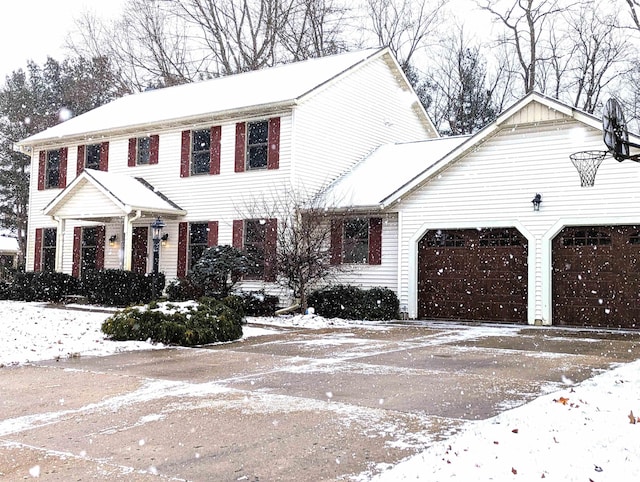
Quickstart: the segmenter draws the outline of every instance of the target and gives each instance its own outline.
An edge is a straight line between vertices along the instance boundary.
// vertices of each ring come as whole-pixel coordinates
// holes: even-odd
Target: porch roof
[[[77,203],[78,207],[69,207],[71,200],[76,197],[91,196],[90,189],[94,192],[96,188],[101,195],[103,202],[105,199],[111,203],[106,209],[125,215],[137,211],[152,215],[179,216],[184,216],[187,212],[170,200],[142,178],[133,177],[123,174],[111,173],[90,169],[86,169],[78,176],[44,208],[43,214],[53,216],[57,216],[65,205],[68,209],[63,217],[79,219],[94,219],[104,217],[105,209],[104,202],[93,203],[89,202]]]

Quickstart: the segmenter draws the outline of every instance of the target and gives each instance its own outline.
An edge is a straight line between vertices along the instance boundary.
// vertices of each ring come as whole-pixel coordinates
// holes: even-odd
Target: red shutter
[[[136,166],[137,144],[137,139],[135,138],[129,138],[128,143],[128,167],[132,167]]]
[[[36,228],[35,233],[35,239],[34,262],[34,268],[33,266],[34,271],[42,271],[42,259],[43,237],[43,228]]]
[[[265,249],[264,272],[264,281],[269,282],[276,282],[277,264],[277,219],[269,219],[266,221],[265,232]]]
[[[233,247],[239,249],[243,249],[243,236],[244,220],[234,220],[233,223],[232,243]]]
[[[382,218],[370,218],[369,223],[369,250],[368,263],[371,265],[381,265],[382,237]]]
[[[72,261],[73,259],[72,268],[72,276],[79,277],[80,273],[81,252],[82,236],[82,227],[75,227],[74,230],[73,244],[73,248]]]
[[[108,171],[109,149],[109,141],[104,141],[106,142],[101,143],[100,150],[100,157],[99,170],[106,172]]]
[[[221,141],[221,126],[215,126],[211,127],[210,136],[210,174],[215,175],[220,174]]]
[[[181,154],[180,173],[180,177],[189,177],[190,169],[189,170],[191,135],[191,131],[187,130],[182,131],[181,142]]]
[[[242,123],[236,123],[236,133],[235,156],[235,172],[244,172],[245,168],[246,140],[246,125],[243,121]]]
[[[177,270],[177,274],[178,278],[184,278],[186,275],[187,260],[188,228],[188,222],[180,222],[178,232],[178,251]]]
[[[77,148],[77,164],[76,175],[78,175],[84,170],[85,164],[85,145],[79,145]]]
[[[159,135],[151,135],[150,138],[150,159],[149,163],[152,165],[158,164],[159,156]]]
[[[39,153],[38,176],[37,180],[38,184],[37,190],[45,190],[45,184],[46,162],[46,151],[41,150]]]
[[[267,169],[278,169],[279,167],[280,132],[280,117],[270,118],[268,124],[268,152]]]
[[[332,265],[338,265],[342,263],[342,246],[343,224],[342,220],[335,219],[331,221],[331,240],[330,263]]]
[[[208,247],[215,246],[219,245],[218,244],[218,222],[216,221],[210,221],[208,224],[208,244],[207,242]]]
[[[96,240],[97,244],[96,249],[96,260],[95,265],[97,270],[104,269],[105,255],[105,239],[106,233],[105,226],[101,225],[96,227]]]
[[[60,162],[59,179],[59,183],[58,187],[62,189],[66,188],[67,168],[68,150],[67,146],[60,149]]]

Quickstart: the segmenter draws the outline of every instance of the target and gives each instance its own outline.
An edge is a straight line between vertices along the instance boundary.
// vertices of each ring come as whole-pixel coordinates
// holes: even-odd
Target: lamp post
[[[152,300],[155,300],[157,296],[157,277],[159,270],[159,256],[160,242],[163,228],[165,227],[165,223],[161,219],[160,217],[157,217],[151,225],[152,232],[153,246],[153,258],[152,281]]]

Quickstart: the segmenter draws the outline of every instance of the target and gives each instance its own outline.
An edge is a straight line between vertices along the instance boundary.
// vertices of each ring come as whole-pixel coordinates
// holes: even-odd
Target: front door
[[[145,274],[147,271],[148,247],[148,227],[134,227],[132,235],[132,271],[136,273]]]

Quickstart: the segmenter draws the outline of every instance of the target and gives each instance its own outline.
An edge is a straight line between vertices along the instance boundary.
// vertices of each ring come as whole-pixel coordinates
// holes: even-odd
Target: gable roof
[[[330,185],[325,192],[326,203],[333,209],[348,209],[354,207],[375,209],[379,208],[381,203],[397,189],[436,162],[446,154],[469,138],[469,136],[454,136],[407,143],[398,143],[382,145],[366,158],[345,173]]]
[[[87,138],[92,136],[99,137],[107,133],[134,131],[143,128],[173,125],[187,125],[194,121],[257,111],[277,111],[292,107],[307,95],[359,65],[385,55],[392,57],[388,49],[369,49],[298,62],[214,79],[144,92],[125,96],[20,141],[16,146],[24,148],[39,143],[68,137]],[[394,58],[391,65],[404,77]],[[425,122],[432,125],[426,117]]]
[[[42,210],[45,215],[54,216],[59,208],[68,200],[82,190],[84,186],[88,184],[94,186],[124,214],[128,214],[135,211],[141,211],[147,213],[181,216],[187,214],[184,210],[157,191],[142,178],[135,178],[127,175],[110,173],[91,169],[86,169]],[[96,217],[89,213],[78,213],[77,219]]]

